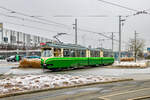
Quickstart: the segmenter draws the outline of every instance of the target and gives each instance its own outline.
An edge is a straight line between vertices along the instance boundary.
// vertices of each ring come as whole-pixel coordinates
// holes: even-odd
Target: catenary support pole
[[[134,50],[135,56],[134,54],[135,60],[136,63],[137,56],[136,58],[137,52],[136,47],[137,35],[136,37],[137,34],[135,30],[135,44],[134,48],[135,46]]]
[[[119,56],[118,54],[119,59],[119,63],[120,63],[121,55],[121,16],[119,16]]]
[[[75,24],[72,25],[74,25],[75,33],[75,43],[77,46],[77,41],[78,43],[77,38],[77,19],[75,19]]]
[[[3,45],[3,23],[0,23],[0,28],[1,38],[1,42]]]
[[[113,48],[114,50],[114,40],[113,36],[114,38],[114,33],[112,31],[112,56],[114,56],[113,50],[114,52]]]

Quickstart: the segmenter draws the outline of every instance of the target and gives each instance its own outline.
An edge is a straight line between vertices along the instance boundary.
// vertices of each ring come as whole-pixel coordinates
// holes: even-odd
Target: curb
[[[114,65],[116,66],[108,67],[109,68],[121,68],[132,69],[137,68],[141,69],[148,68],[148,66],[140,67],[142,66],[126,66]]]
[[[58,87],[54,88],[48,88],[44,89],[32,90],[28,91],[18,92],[6,94],[0,95],[0,98],[4,98],[7,97],[20,95],[34,93],[48,91],[52,90],[56,90],[68,88],[78,87],[92,85],[101,84],[105,84],[117,82],[131,81],[134,79],[121,79],[117,80],[104,82],[97,82],[93,83],[81,84],[69,86]]]
[[[137,100],[146,99],[150,98],[150,96],[145,96],[141,97],[129,99],[127,100]]]

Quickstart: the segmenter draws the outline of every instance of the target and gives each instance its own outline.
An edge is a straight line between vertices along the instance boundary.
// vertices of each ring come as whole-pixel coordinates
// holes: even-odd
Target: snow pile
[[[63,87],[70,86],[86,84],[90,83],[99,82],[114,81],[119,79],[117,78],[106,77],[98,76],[73,76],[69,75],[51,74],[46,74],[42,75],[29,75],[8,77],[4,79],[0,80],[0,95],[11,93],[21,92],[26,91],[35,90],[51,88]]]
[[[19,64],[19,68],[41,68],[41,60],[39,59],[24,59],[22,60],[21,60]]]
[[[126,57],[119,59],[123,62],[129,62],[134,61],[134,58],[132,57]]]
[[[113,66],[118,67],[125,67],[129,68],[127,67],[132,68],[139,68],[137,67],[142,68],[148,67],[147,66],[146,62],[121,62],[119,63],[117,62],[113,64]]]

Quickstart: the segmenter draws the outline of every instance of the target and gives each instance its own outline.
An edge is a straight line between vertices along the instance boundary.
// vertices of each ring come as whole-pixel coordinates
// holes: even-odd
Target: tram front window
[[[42,51],[41,56],[44,57],[51,57],[52,55],[52,50],[48,49],[46,49]]]

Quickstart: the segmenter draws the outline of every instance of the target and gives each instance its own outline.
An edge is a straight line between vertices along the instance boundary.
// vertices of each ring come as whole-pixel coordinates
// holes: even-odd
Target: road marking
[[[137,97],[135,98],[127,99],[130,100],[139,100],[143,99],[150,98],[149,94],[148,96]]]
[[[100,99],[106,100],[110,100],[111,99],[101,97]]]
[[[120,95],[130,93],[141,91],[146,90],[150,90],[150,88],[145,88],[143,89],[142,89],[130,91],[119,93],[108,95],[100,97],[99,98],[101,99],[108,100],[110,100],[105,97],[110,97]]]

